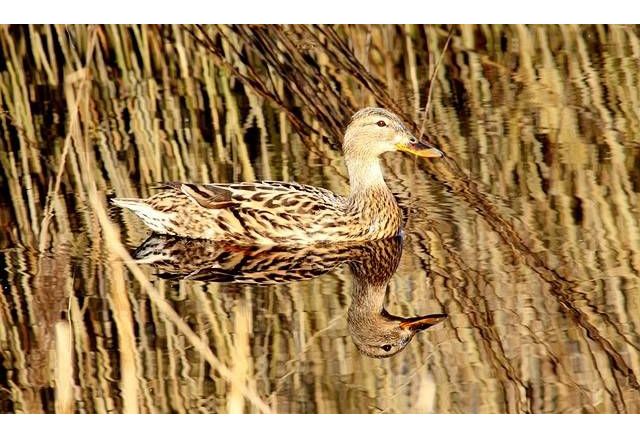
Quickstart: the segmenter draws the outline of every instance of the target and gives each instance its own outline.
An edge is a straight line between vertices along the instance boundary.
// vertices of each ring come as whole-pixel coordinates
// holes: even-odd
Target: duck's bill
[[[437,324],[441,322],[447,318],[447,314],[433,314],[431,315],[421,316],[412,318],[408,318],[400,323],[400,327],[410,329],[414,332],[422,331]]]
[[[423,142],[415,142],[417,143],[401,144],[396,145],[397,150],[407,152],[414,155],[421,157],[430,158],[438,158],[443,157],[443,153],[438,149],[433,146]]]

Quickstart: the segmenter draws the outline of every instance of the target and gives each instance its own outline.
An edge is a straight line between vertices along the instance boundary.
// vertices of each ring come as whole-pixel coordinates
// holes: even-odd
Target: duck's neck
[[[395,198],[387,186],[382,175],[382,170],[378,158],[357,158],[348,158],[347,165],[349,174],[351,191],[346,204],[347,214],[352,217],[355,233],[360,238],[365,237],[369,239],[379,239],[394,236],[399,232],[402,224],[402,215]]]
[[[379,285],[372,285],[364,281],[354,278],[354,285],[351,304],[348,310],[348,319],[352,322],[369,322],[378,320],[385,313],[384,306],[386,295],[387,284]]]
[[[383,191],[390,192],[384,180],[381,167],[380,162],[378,157],[368,158],[352,157],[348,157],[346,161],[350,183],[350,199],[354,199],[373,191],[374,192]]]

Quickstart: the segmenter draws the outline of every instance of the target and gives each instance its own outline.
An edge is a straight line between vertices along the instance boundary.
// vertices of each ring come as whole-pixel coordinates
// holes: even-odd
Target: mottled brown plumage
[[[417,141],[394,114],[380,108],[367,108],[355,114],[345,133],[343,149],[349,174],[351,191],[348,196],[337,195],[325,189],[294,183],[269,181],[229,184],[198,184],[175,182],[164,184],[161,192],[147,199],[114,199],[113,204],[133,210],[154,232],[192,238],[214,240],[246,245],[305,244],[320,242],[360,242],[396,236],[401,231],[402,213],[383,179],[379,156],[384,152],[401,150],[425,157],[438,157],[442,154],[431,146]]]
[[[268,285],[307,280],[330,271],[344,263],[356,260],[363,254],[357,243],[322,244],[296,247],[286,246],[245,246],[207,240],[197,240],[167,235],[153,234],[136,249],[133,256],[138,262],[148,264],[157,269],[160,277],[167,279],[183,279],[214,282],[224,282]]]
[[[294,247],[273,246],[267,247],[249,247],[205,240],[194,240],[171,236],[154,234],[135,251],[134,256],[139,262],[153,265],[162,278],[234,283],[265,284],[277,284],[310,279],[330,271],[345,263],[349,265],[353,275],[352,301],[347,314],[347,326],[353,340],[360,351],[366,355],[374,357],[388,357],[401,351],[413,338],[415,334],[442,321],[446,316],[442,314],[433,314],[407,318],[390,314],[384,307],[388,285],[398,266],[402,252],[402,239],[398,237],[362,243],[340,243]]]

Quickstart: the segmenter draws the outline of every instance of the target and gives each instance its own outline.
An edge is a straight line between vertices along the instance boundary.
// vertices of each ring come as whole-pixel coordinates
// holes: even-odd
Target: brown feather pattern
[[[359,241],[378,239],[398,234],[402,216],[393,196],[386,187],[372,188],[370,192],[351,199],[336,195],[325,189],[293,183],[261,181],[247,184],[210,184],[202,185],[174,182],[166,184],[161,192],[143,201],[144,206],[137,210],[133,209],[155,232],[200,239],[218,240],[243,244],[263,244]],[[157,222],[151,221],[142,213],[145,209],[167,214],[171,216],[159,227]]]

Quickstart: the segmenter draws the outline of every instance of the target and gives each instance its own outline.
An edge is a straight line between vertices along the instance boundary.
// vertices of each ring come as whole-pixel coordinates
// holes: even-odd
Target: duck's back
[[[114,199],[114,204],[131,209],[155,232],[193,238],[225,241],[243,244],[308,243],[312,242],[344,240],[349,231],[346,210],[346,199],[322,188],[289,182],[262,181],[253,183],[215,184],[197,184],[174,182],[163,184],[160,192],[145,200],[129,199]]]

